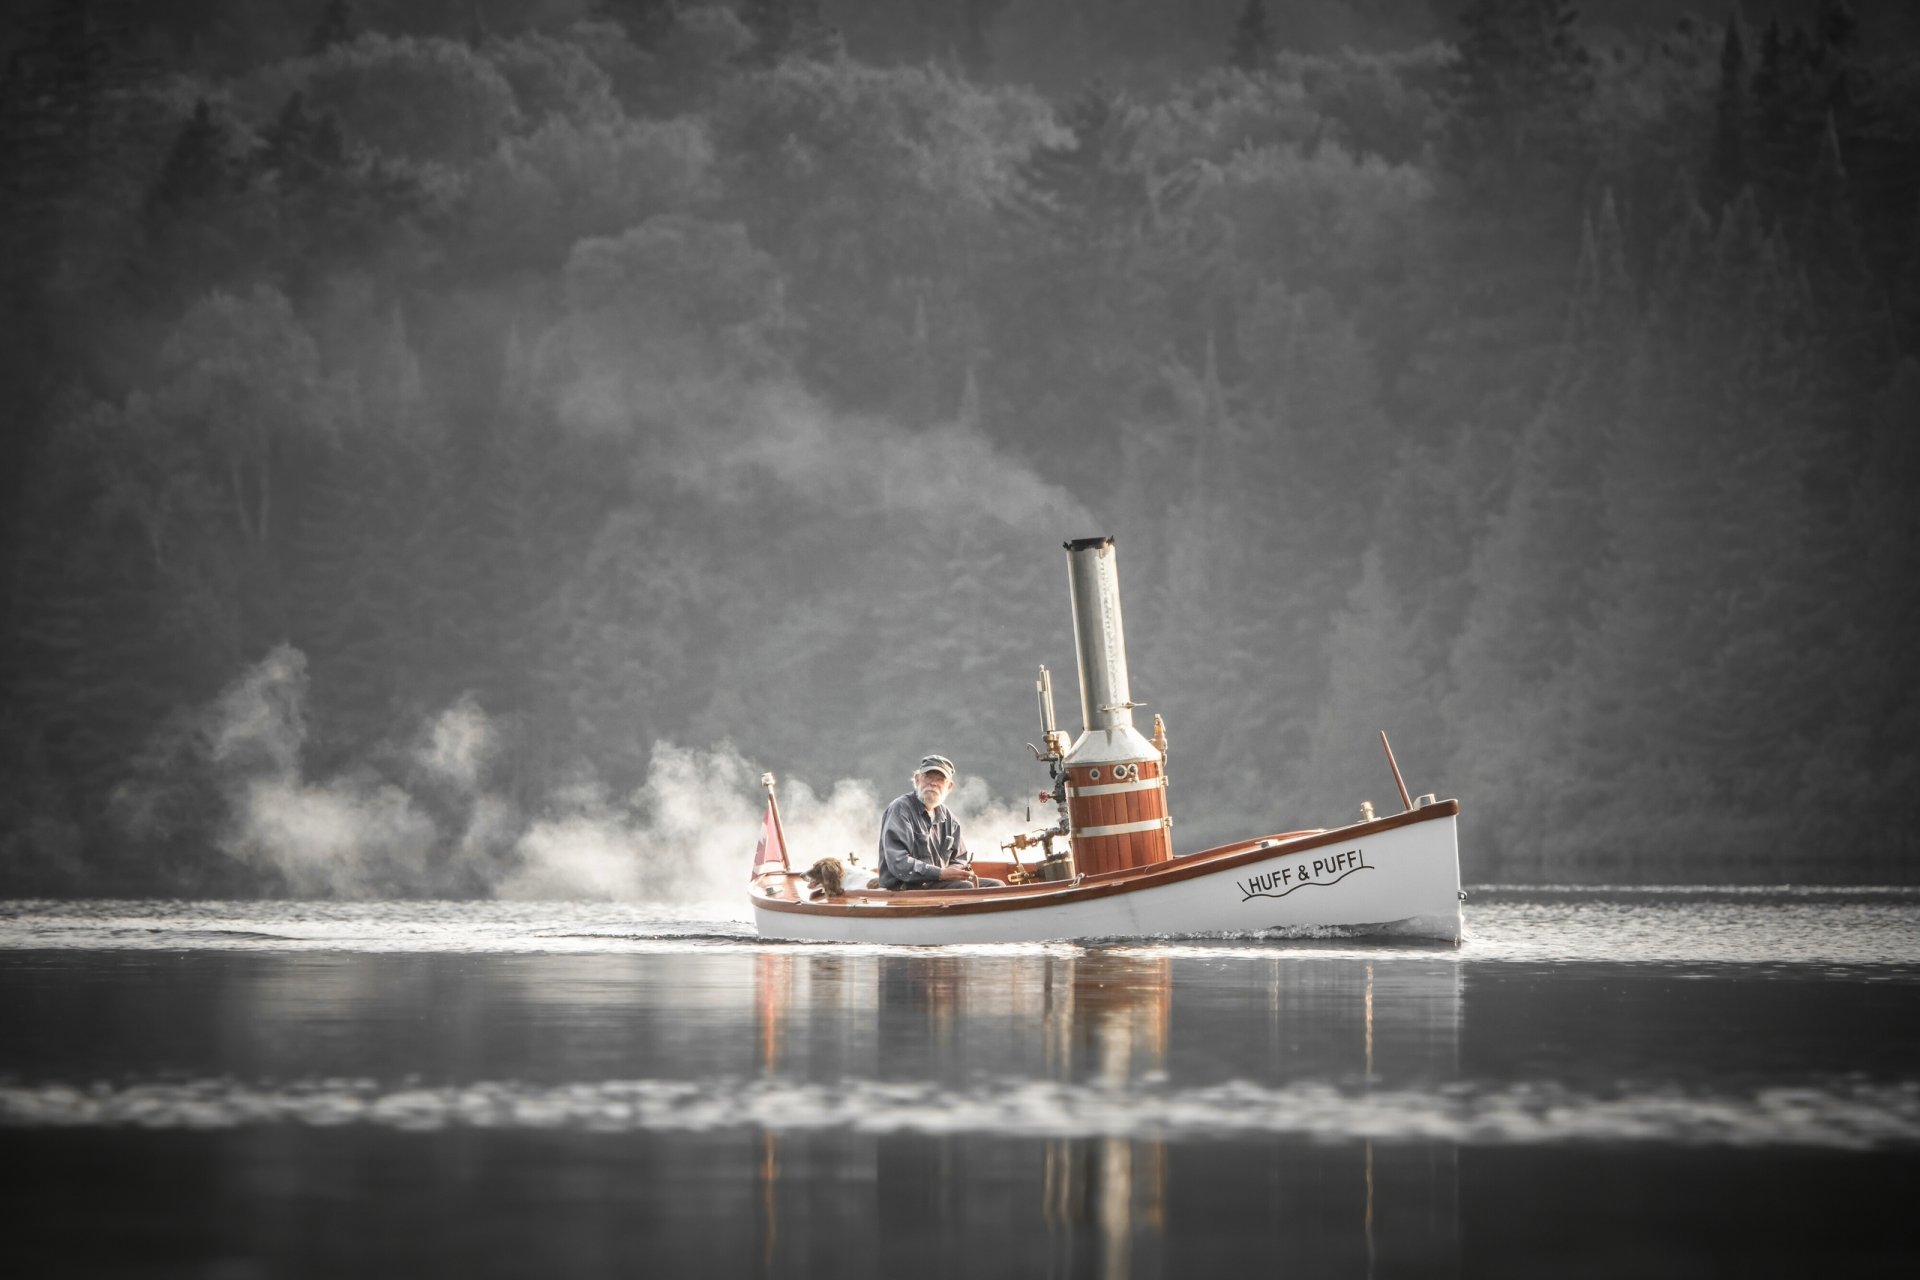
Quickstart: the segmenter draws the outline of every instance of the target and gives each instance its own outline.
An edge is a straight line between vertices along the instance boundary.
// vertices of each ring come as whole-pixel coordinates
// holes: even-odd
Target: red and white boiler
[[[1083,876],[1160,864],[1172,858],[1171,826],[1166,797],[1165,738],[1156,716],[1156,740],[1148,740],[1134,724],[1113,537],[1097,537],[1066,542],[1084,732],[1069,746],[1054,725],[1050,681],[1043,666],[1039,688],[1047,751],[1057,782],[1053,798],[1061,802],[1076,871]]]

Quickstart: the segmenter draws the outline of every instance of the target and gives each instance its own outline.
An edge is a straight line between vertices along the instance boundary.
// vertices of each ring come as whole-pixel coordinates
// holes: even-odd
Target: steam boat
[[[863,943],[935,944],[1262,934],[1386,935],[1459,941],[1461,924],[1455,799],[1410,798],[1383,732],[1381,739],[1403,808],[1381,817],[1362,805],[1360,821],[1340,826],[1280,832],[1190,853],[1175,853],[1167,801],[1167,738],[1159,715],[1150,739],[1134,725],[1112,537],[1079,539],[1066,544],[1084,729],[1072,743],[1055,725],[1050,676],[1041,666],[1037,687],[1044,745],[1032,751],[1049,769],[1058,819],[1051,827],[1017,835],[1001,847],[1003,859],[974,858],[975,874],[1007,881],[1006,887],[941,890],[849,888],[791,862],[770,775],[762,777],[770,798],[751,878],[750,897],[759,934],[766,938]]]

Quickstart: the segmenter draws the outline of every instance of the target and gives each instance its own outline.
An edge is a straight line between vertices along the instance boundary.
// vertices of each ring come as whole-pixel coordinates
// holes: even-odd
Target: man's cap
[[[944,756],[936,754],[929,754],[921,759],[916,772],[938,771],[951,780],[957,777],[955,767],[951,760]]]

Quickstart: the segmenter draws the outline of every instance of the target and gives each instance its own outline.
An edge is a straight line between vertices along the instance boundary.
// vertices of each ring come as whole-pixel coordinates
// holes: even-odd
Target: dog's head
[[[837,897],[842,896],[845,870],[841,861],[835,858],[823,858],[815,863],[806,873],[806,879],[810,885],[816,886],[825,897]]]

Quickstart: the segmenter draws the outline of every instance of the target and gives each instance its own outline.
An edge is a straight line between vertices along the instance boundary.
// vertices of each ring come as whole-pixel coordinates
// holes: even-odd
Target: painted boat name
[[[1308,885],[1332,885],[1360,870],[1377,869],[1365,862],[1363,849],[1353,848],[1339,853],[1283,866],[1236,883],[1246,901],[1254,897],[1279,898]]]

